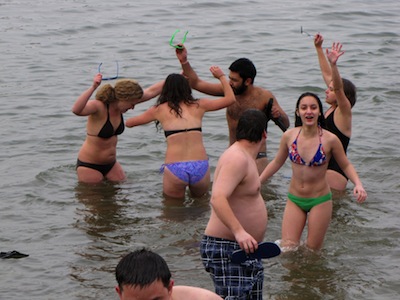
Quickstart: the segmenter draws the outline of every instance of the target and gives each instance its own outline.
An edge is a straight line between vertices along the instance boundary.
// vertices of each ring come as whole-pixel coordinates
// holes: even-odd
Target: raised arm
[[[94,77],[92,86],[82,93],[77,99],[74,104],[72,108],[72,112],[76,115],[81,116],[86,116],[94,113],[97,112],[97,108],[95,104],[93,103],[88,102],[93,93],[101,83],[102,79],[102,75],[99,73]]]
[[[351,116],[351,103],[347,98],[344,91],[343,86],[343,82],[338,69],[337,64],[338,58],[344,54],[344,51],[342,51],[342,44],[338,43],[333,43],[331,50],[326,49],[326,55],[329,62],[332,73],[332,80],[337,102],[340,109],[341,113],[347,117]],[[351,129],[351,123],[350,126]]]
[[[234,93],[225,75],[221,69],[217,66],[211,66],[210,71],[215,78],[219,79],[223,88],[224,97],[216,99],[200,99],[199,104],[207,111],[212,111],[224,108],[234,103],[236,100]]]
[[[142,98],[140,99],[138,103],[141,103],[149,100],[157,96],[161,93],[165,80],[163,80],[156,83],[145,89],[144,89]]]
[[[318,33],[317,35],[316,33],[314,40],[314,44],[317,54],[320,68],[322,75],[327,87],[329,87],[329,85],[332,79],[332,73],[330,68],[329,63],[326,58],[322,47],[323,41],[323,36]]]
[[[182,49],[176,49],[176,55],[181,64],[182,69],[184,74],[188,79],[191,87],[196,90],[206,94],[217,96],[223,95],[224,91],[222,84],[207,82],[199,78],[197,74],[191,66],[188,60],[187,55],[187,49],[182,45]]]
[[[125,125],[130,128],[131,127],[132,127],[149,123],[156,120],[156,110],[157,110],[156,106],[153,106],[151,107],[141,114],[137,116],[132,117],[127,119]]]

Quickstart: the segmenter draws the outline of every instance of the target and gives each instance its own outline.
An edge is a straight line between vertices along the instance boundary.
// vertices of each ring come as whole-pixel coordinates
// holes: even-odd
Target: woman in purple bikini
[[[210,171],[208,159],[205,148],[203,144],[202,125],[202,120],[205,112],[218,110],[226,107],[235,102],[235,97],[233,92],[225,75],[220,68],[216,66],[212,66],[210,70],[214,77],[219,79],[224,88],[224,97],[213,99],[195,99],[192,95],[192,91],[188,81],[182,74],[170,74],[165,81],[164,86],[156,104],[140,115],[128,119],[126,122],[126,127],[132,127],[156,121],[156,124],[160,123],[165,133],[167,148],[164,163],[160,170],[163,174],[163,191],[166,196],[173,198],[184,198],[187,186],[193,197],[199,197],[208,192],[210,184]]]

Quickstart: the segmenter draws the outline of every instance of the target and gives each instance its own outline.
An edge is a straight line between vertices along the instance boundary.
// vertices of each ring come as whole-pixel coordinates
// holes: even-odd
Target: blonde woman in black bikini
[[[98,183],[105,179],[112,181],[121,181],[125,179],[125,174],[121,166],[116,159],[116,148],[118,137],[124,130],[124,123],[122,114],[128,110],[133,109],[136,104],[150,99],[156,96],[160,93],[163,82],[160,82],[143,91],[140,85],[134,80],[125,79],[117,81],[114,87],[109,84],[102,86],[96,95],[95,99],[89,100],[93,93],[99,86],[102,80],[102,76],[99,72],[94,78],[92,86],[80,95],[72,107],[72,112],[79,116],[88,116],[88,120],[86,128],[87,132],[86,138],[79,152],[76,168],[79,182]]]
[[[312,250],[320,250],[330,223],[332,212],[332,194],[326,176],[329,160],[334,157],[343,171],[354,184],[354,194],[358,203],[364,202],[367,195],[355,169],[346,156],[341,143],[337,136],[323,128],[325,121],[323,114],[322,104],[319,98],[313,93],[303,93],[297,101],[296,108],[295,128],[290,129],[283,134],[278,152],[275,157],[264,170],[260,176],[260,181],[264,182],[280,169],[289,156],[292,163],[292,175],[282,223],[282,237],[281,244],[282,250],[294,250],[300,245],[300,241],[306,222],[308,226],[308,235],[304,246]]]

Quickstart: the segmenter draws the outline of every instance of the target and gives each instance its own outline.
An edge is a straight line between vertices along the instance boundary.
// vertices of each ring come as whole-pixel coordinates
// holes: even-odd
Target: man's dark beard
[[[243,82],[242,85],[237,88],[233,88],[234,94],[236,95],[240,95],[244,93],[247,89],[247,87]]]

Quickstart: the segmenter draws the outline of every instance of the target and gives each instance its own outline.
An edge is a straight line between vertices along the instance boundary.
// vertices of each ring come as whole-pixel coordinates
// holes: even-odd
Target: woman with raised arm
[[[102,80],[102,76],[99,72],[94,78],[92,86],[82,93],[73,105],[72,112],[79,116],[88,116],[87,126],[86,127],[87,133],[86,138],[79,152],[76,167],[79,182],[94,183],[98,183],[105,179],[112,181],[121,181],[125,179],[125,173],[116,158],[116,149],[118,137],[124,130],[123,113],[130,109],[133,109],[136,104],[151,99],[159,94],[163,85],[163,81],[157,83],[143,91],[142,87],[134,80],[126,79],[118,80],[114,87],[110,84],[103,85],[96,94],[95,99],[89,100],[96,89],[100,86]]]
[[[356,102],[356,88],[352,82],[341,77],[337,65],[338,58],[345,53],[341,50],[343,45],[339,43],[333,43],[332,48],[326,50],[326,58],[322,48],[323,40],[322,34],[316,34],[314,40],[314,44],[317,52],[320,68],[325,82],[327,86],[326,95],[326,101],[330,106],[325,114],[326,122],[326,129],[337,135],[341,142],[346,154],[352,132],[352,108]],[[348,178],[340,167],[335,159],[332,159],[329,164],[327,174],[328,181],[331,188],[342,192],[346,187]]]
[[[174,198],[184,198],[187,186],[193,197],[199,197],[208,192],[210,183],[210,171],[208,159],[205,148],[203,144],[202,125],[202,120],[205,112],[218,110],[227,107],[235,102],[235,97],[233,92],[225,75],[220,68],[216,66],[212,66],[210,70],[214,77],[219,79],[223,86],[224,92],[224,97],[213,99],[195,99],[192,95],[192,91],[188,81],[182,74],[170,74],[167,78],[157,103],[142,114],[138,116],[130,118],[126,121],[126,126],[131,127],[149,123],[156,120],[156,124],[160,123],[164,131],[167,144],[165,159],[160,171],[163,172],[163,191],[165,195]]]

